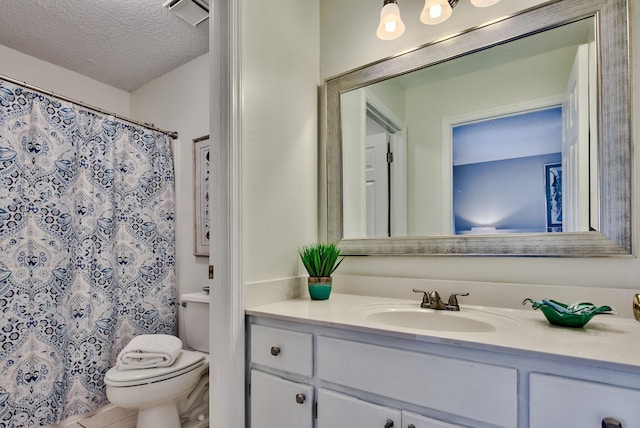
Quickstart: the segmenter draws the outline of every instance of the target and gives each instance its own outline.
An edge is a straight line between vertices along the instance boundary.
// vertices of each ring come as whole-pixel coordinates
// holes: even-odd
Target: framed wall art
[[[194,191],[194,256],[209,256],[210,224],[209,199],[210,162],[209,135],[193,139],[194,146],[193,151]]]
[[[547,232],[562,232],[562,163],[545,164],[545,184],[546,210]]]

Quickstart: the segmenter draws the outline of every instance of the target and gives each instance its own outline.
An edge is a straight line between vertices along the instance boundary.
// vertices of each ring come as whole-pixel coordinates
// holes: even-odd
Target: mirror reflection
[[[340,93],[342,164],[343,237],[347,239],[418,236],[546,232],[550,233],[598,230],[597,122],[595,22],[588,18],[357,89]]]

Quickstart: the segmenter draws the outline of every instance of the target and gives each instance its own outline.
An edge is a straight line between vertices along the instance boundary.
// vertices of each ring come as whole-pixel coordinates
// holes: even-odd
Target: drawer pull
[[[617,420],[613,418],[607,418],[609,417],[602,419],[602,428],[622,428],[622,423]]]
[[[277,356],[279,355],[281,351],[279,347],[274,347],[276,346],[272,347],[271,348],[270,352],[272,356]]]
[[[408,424],[407,428],[416,428],[414,424]]]
[[[305,402],[306,398],[307,397],[303,394],[299,394],[301,393],[297,394],[296,393],[295,399],[297,404],[302,404]]]
[[[393,420],[389,419],[387,419],[386,424],[385,422],[384,428],[391,428],[395,425],[394,424]]]

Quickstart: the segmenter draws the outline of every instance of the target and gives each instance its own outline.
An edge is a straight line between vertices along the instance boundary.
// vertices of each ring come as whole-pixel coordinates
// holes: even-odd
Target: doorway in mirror
[[[452,190],[453,200],[452,213],[455,234],[502,233],[534,233],[551,231],[562,232],[560,189],[554,193],[556,205],[552,206],[547,203],[548,189],[544,166],[551,164],[557,165],[556,173],[561,170],[562,152],[562,107],[556,105],[547,108],[507,115],[452,126]],[[554,208],[556,213],[553,217],[556,221],[550,230],[547,210]],[[550,188],[555,190],[560,181],[556,180]]]

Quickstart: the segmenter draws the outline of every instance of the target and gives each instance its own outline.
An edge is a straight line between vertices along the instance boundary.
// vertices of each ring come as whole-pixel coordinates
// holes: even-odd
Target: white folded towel
[[[178,338],[174,336],[162,334],[149,335],[140,335],[133,338],[118,355],[116,366],[118,370],[129,370],[160,367],[167,367],[172,365],[180,354],[182,347],[182,341]]]

